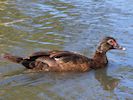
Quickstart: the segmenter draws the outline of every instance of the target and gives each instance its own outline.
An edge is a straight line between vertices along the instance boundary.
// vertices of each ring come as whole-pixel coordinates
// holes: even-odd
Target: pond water
[[[0,100],[66,100],[133,100],[133,61],[132,63],[133,55],[133,0],[0,0],[0,54],[7,52],[9,52],[15,55],[24,56],[31,54],[31,52],[42,50],[66,50],[75,51],[87,56],[90,57],[92,56],[98,43],[103,37],[108,36],[112,36],[116,38],[122,46],[128,49],[125,51],[110,51],[108,54],[109,64],[107,68],[96,70],[92,70],[88,72],[84,73],[42,73],[44,72],[36,73],[32,73],[27,71],[23,66],[5,61],[0,60]]]

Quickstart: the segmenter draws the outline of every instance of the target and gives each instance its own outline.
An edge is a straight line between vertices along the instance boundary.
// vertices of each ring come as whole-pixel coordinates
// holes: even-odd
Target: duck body
[[[111,49],[117,48],[122,49],[118,44],[112,45],[106,43],[108,40],[113,39],[111,40],[115,41],[114,38],[108,37],[109,38],[105,38],[98,47],[93,57],[91,58],[89,58],[80,54],[74,52],[66,51],[60,51],[56,50],[50,51],[44,51],[36,52],[25,58],[21,57],[14,56],[10,54],[6,54],[5,53],[4,58],[12,62],[18,63],[23,65],[25,67],[29,69],[31,69],[37,71],[57,71],[61,72],[68,71],[79,71],[83,72],[88,71],[91,69],[96,69],[105,67],[108,63],[107,56],[106,57],[106,52]]]
[[[67,71],[82,71],[82,72],[90,70],[92,65],[93,65],[92,62],[93,60],[86,57],[77,53],[66,51],[57,51],[53,50],[55,51],[42,51],[33,53],[32,55],[25,58],[21,58],[16,56],[14,56],[10,54],[6,54],[5,58],[6,58],[11,61],[14,62],[19,63],[26,67],[26,68],[31,69],[38,71],[60,71],[58,72]],[[19,59],[21,60],[16,60]]]

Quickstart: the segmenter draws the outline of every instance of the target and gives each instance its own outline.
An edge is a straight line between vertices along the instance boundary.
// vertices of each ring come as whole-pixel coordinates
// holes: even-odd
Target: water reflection
[[[108,75],[107,74],[107,68],[103,68],[105,69],[100,69],[95,71],[95,77],[100,83],[103,88],[103,89],[108,91],[108,90],[112,91],[116,88],[114,87],[117,87],[120,81],[120,79],[115,78]]]

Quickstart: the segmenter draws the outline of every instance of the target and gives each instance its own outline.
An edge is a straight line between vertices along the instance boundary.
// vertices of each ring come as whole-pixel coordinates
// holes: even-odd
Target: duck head
[[[116,39],[115,39],[112,37],[105,37],[101,42],[96,51],[100,53],[105,53],[110,50],[115,49],[121,50],[125,50],[125,48],[124,48],[117,43]]]

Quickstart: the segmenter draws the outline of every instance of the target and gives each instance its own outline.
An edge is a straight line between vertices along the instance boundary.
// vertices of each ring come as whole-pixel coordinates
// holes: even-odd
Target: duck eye
[[[106,42],[110,44],[110,45],[114,45],[116,42],[113,40],[111,39]]]

